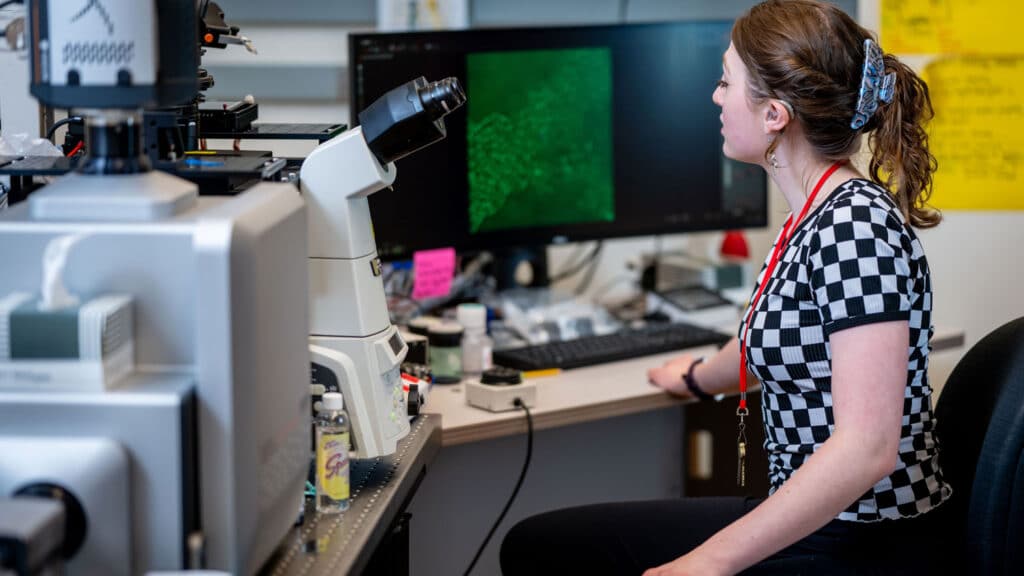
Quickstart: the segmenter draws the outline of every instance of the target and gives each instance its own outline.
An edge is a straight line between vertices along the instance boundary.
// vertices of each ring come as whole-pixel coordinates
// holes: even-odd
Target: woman
[[[925,207],[935,166],[922,125],[932,114],[927,85],[905,65],[881,51],[871,34],[834,6],[815,0],[770,0],[753,7],[735,23],[713,100],[720,107],[725,156],[764,166],[786,199],[792,213],[767,259],[736,338],[706,362],[686,356],[649,371],[650,382],[676,395],[704,397],[741,388],[740,415],[744,414],[747,368],[760,381],[772,493],[762,501],[724,498],[596,505],[549,513],[525,520],[508,533],[501,552],[505,574],[548,573],[745,574],[937,574],[944,503],[951,493],[939,471],[927,372],[930,331],[931,291],[929,267],[913,229],[936,226],[941,217]],[[866,135],[873,140],[869,177],[863,176],[850,162]]]

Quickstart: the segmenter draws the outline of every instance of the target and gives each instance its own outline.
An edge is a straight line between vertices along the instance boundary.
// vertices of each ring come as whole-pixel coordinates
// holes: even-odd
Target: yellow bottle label
[[[320,488],[331,498],[335,500],[347,500],[350,494],[348,449],[349,445],[349,432],[339,434],[322,434],[317,445],[317,465]]]

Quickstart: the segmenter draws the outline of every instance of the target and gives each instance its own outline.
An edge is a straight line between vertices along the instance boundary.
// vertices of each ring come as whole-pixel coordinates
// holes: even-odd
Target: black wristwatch
[[[704,361],[703,356],[693,361],[690,365],[686,373],[683,374],[682,378],[688,389],[693,395],[701,401],[714,401],[714,397],[701,389],[697,384],[693,376],[695,368]]]

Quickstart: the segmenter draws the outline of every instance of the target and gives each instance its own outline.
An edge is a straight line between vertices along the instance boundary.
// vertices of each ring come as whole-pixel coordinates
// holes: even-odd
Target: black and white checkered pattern
[[[746,343],[749,369],[762,380],[762,408],[772,490],[777,490],[830,435],[834,425],[831,390],[831,358],[829,335],[842,329],[875,322],[907,320],[911,329],[902,431],[897,469],[839,515],[838,519],[864,522],[917,515],[946,500],[951,491],[939,472],[927,372],[932,301],[929,268],[919,241],[887,191],[869,181],[856,179],[846,182],[798,225],[762,295]],[[765,279],[763,266],[754,293]],[[739,330],[741,340],[746,329],[745,319]]]

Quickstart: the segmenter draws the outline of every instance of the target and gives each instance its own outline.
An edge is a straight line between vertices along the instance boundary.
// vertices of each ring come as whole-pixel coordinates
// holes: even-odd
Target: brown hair
[[[923,126],[933,115],[928,86],[907,66],[888,53],[883,56],[885,73],[894,72],[896,77],[894,98],[889,104],[880,103],[880,107],[862,128],[855,130],[850,125],[856,108],[865,56],[864,40],[874,36],[837,7],[817,0],[768,0],[753,7],[735,22],[731,36],[732,42],[750,74],[750,92],[755,102],[775,98],[788,102],[802,125],[808,141],[816,151],[829,160],[846,160],[856,151],[861,133],[869,133],[873,150],[869,170],[871,179],[894,193],[898,205],[911,225],[920,228],[934,227],[942,215],[925,203],[931,194],[932,174],[937,168],[936,160],[928,149],[928,137]],[[777,138],[766,152],[766,159],[778,143]]]

